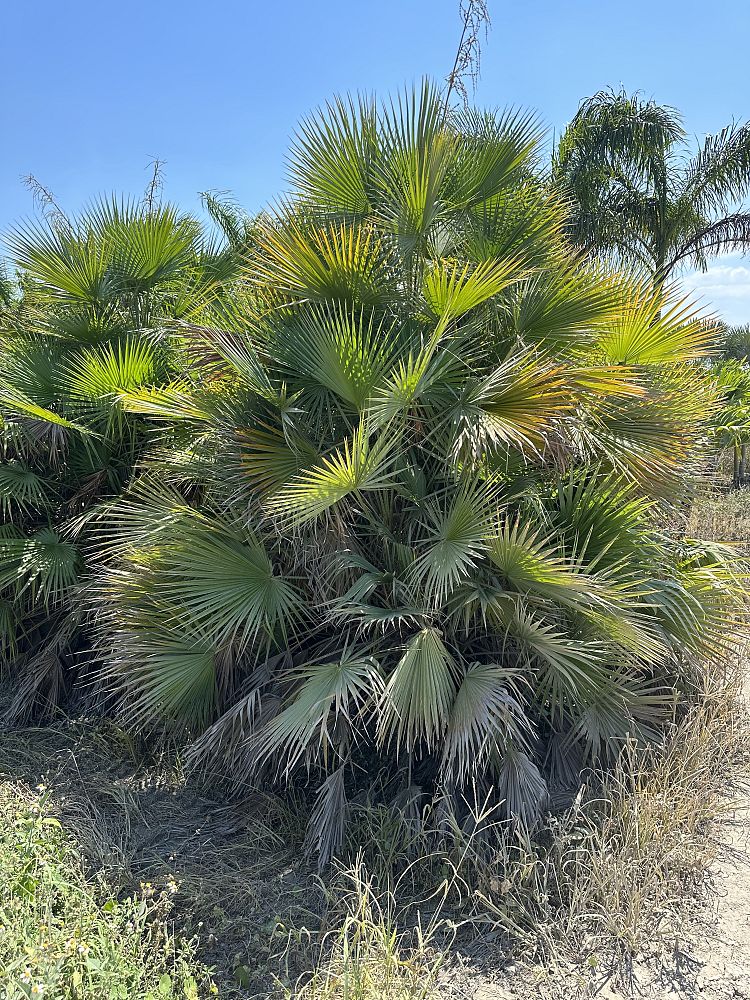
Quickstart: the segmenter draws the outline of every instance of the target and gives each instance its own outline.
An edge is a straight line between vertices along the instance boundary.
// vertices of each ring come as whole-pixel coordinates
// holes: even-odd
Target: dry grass
[[[702,538],[735,545],[744,551],[750,543],[750,487],[732,491],[716,486],[707,490],[696,499],[691,511],[686,528],[686,533],[691,537]]]
[[[286,993],[289,1000],[420,1000],[429,1000],[437,995],[437,978],[445,954],[432,940],[441,921],[437,913],[425,928],[418,922],[408,929],[401,926],[398,917],[398,903],[393,893],[383,892],[374,882],[360,860],[350,869],[339,872],[330,889],[336,911],[344,914],[337,927],[322,935],[319,959],[313,972],[302,976],[297,985]]]

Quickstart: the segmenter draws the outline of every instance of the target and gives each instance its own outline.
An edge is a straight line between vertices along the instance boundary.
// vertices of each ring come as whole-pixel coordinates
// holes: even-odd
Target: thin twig
[[[486,41],[491,22],[487,0],[460,0],[459,9],[464,23],[452,70],[446,79],[447,85],[445,100],[445,115],[447,116],[451,97],[454,91],[459,94],[465,107],[468,107],[469,94],[466,83],[467,79],[471,82],[472,93],[476,88],[480,71],[482,35]]]

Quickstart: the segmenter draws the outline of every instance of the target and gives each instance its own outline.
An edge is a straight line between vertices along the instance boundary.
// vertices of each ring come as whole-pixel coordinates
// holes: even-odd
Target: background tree
[[[638,266],[651,274],[656,285],[663,284],[680,264],[705,269],[709,257],[729,251],[746,251],[750,246],[750,214],[740,205],[750,189],[750,124],[727,126],[716,135],[708,136],[698,153],[688,156],[685,131],[678,111],[621,91],[603,91],[584,101],[560,140],[555,156],[553,174],[572,206],[571,229],[573,239],[588,252]]]

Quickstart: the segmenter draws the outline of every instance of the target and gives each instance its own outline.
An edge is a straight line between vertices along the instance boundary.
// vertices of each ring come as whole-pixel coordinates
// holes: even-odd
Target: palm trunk
[[[742,444],[740,450],[739,473],[739,486],[745,486],[747,448],[747,444]]]
[[[738,490],[740,483],[740,447],[736,443],[733,448],[733,488]]]

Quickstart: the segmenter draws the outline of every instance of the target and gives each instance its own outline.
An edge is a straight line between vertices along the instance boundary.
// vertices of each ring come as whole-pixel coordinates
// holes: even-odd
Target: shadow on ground
[[[301,852],[302,832],[292,810],[276,798],[259,794],[230,803],[210,796],[180,779],[163,759],[149,757],[115,727],[92,722],[72,722],[37,728],[12,730],[0,735],[0,780],[19,781],[32,787],[42,783],[49,789],[51,807],[88,860],[93,873],[101,869],[110,888],[125,897],[151,882],[156,892],[174,880],[178,887],[174,900],[179,932],[199,939],[199,958],[216,968],[219,981],[251,995],[273,990],[275,981],[290,982],[308,967],[326,901],[321,884]]]

